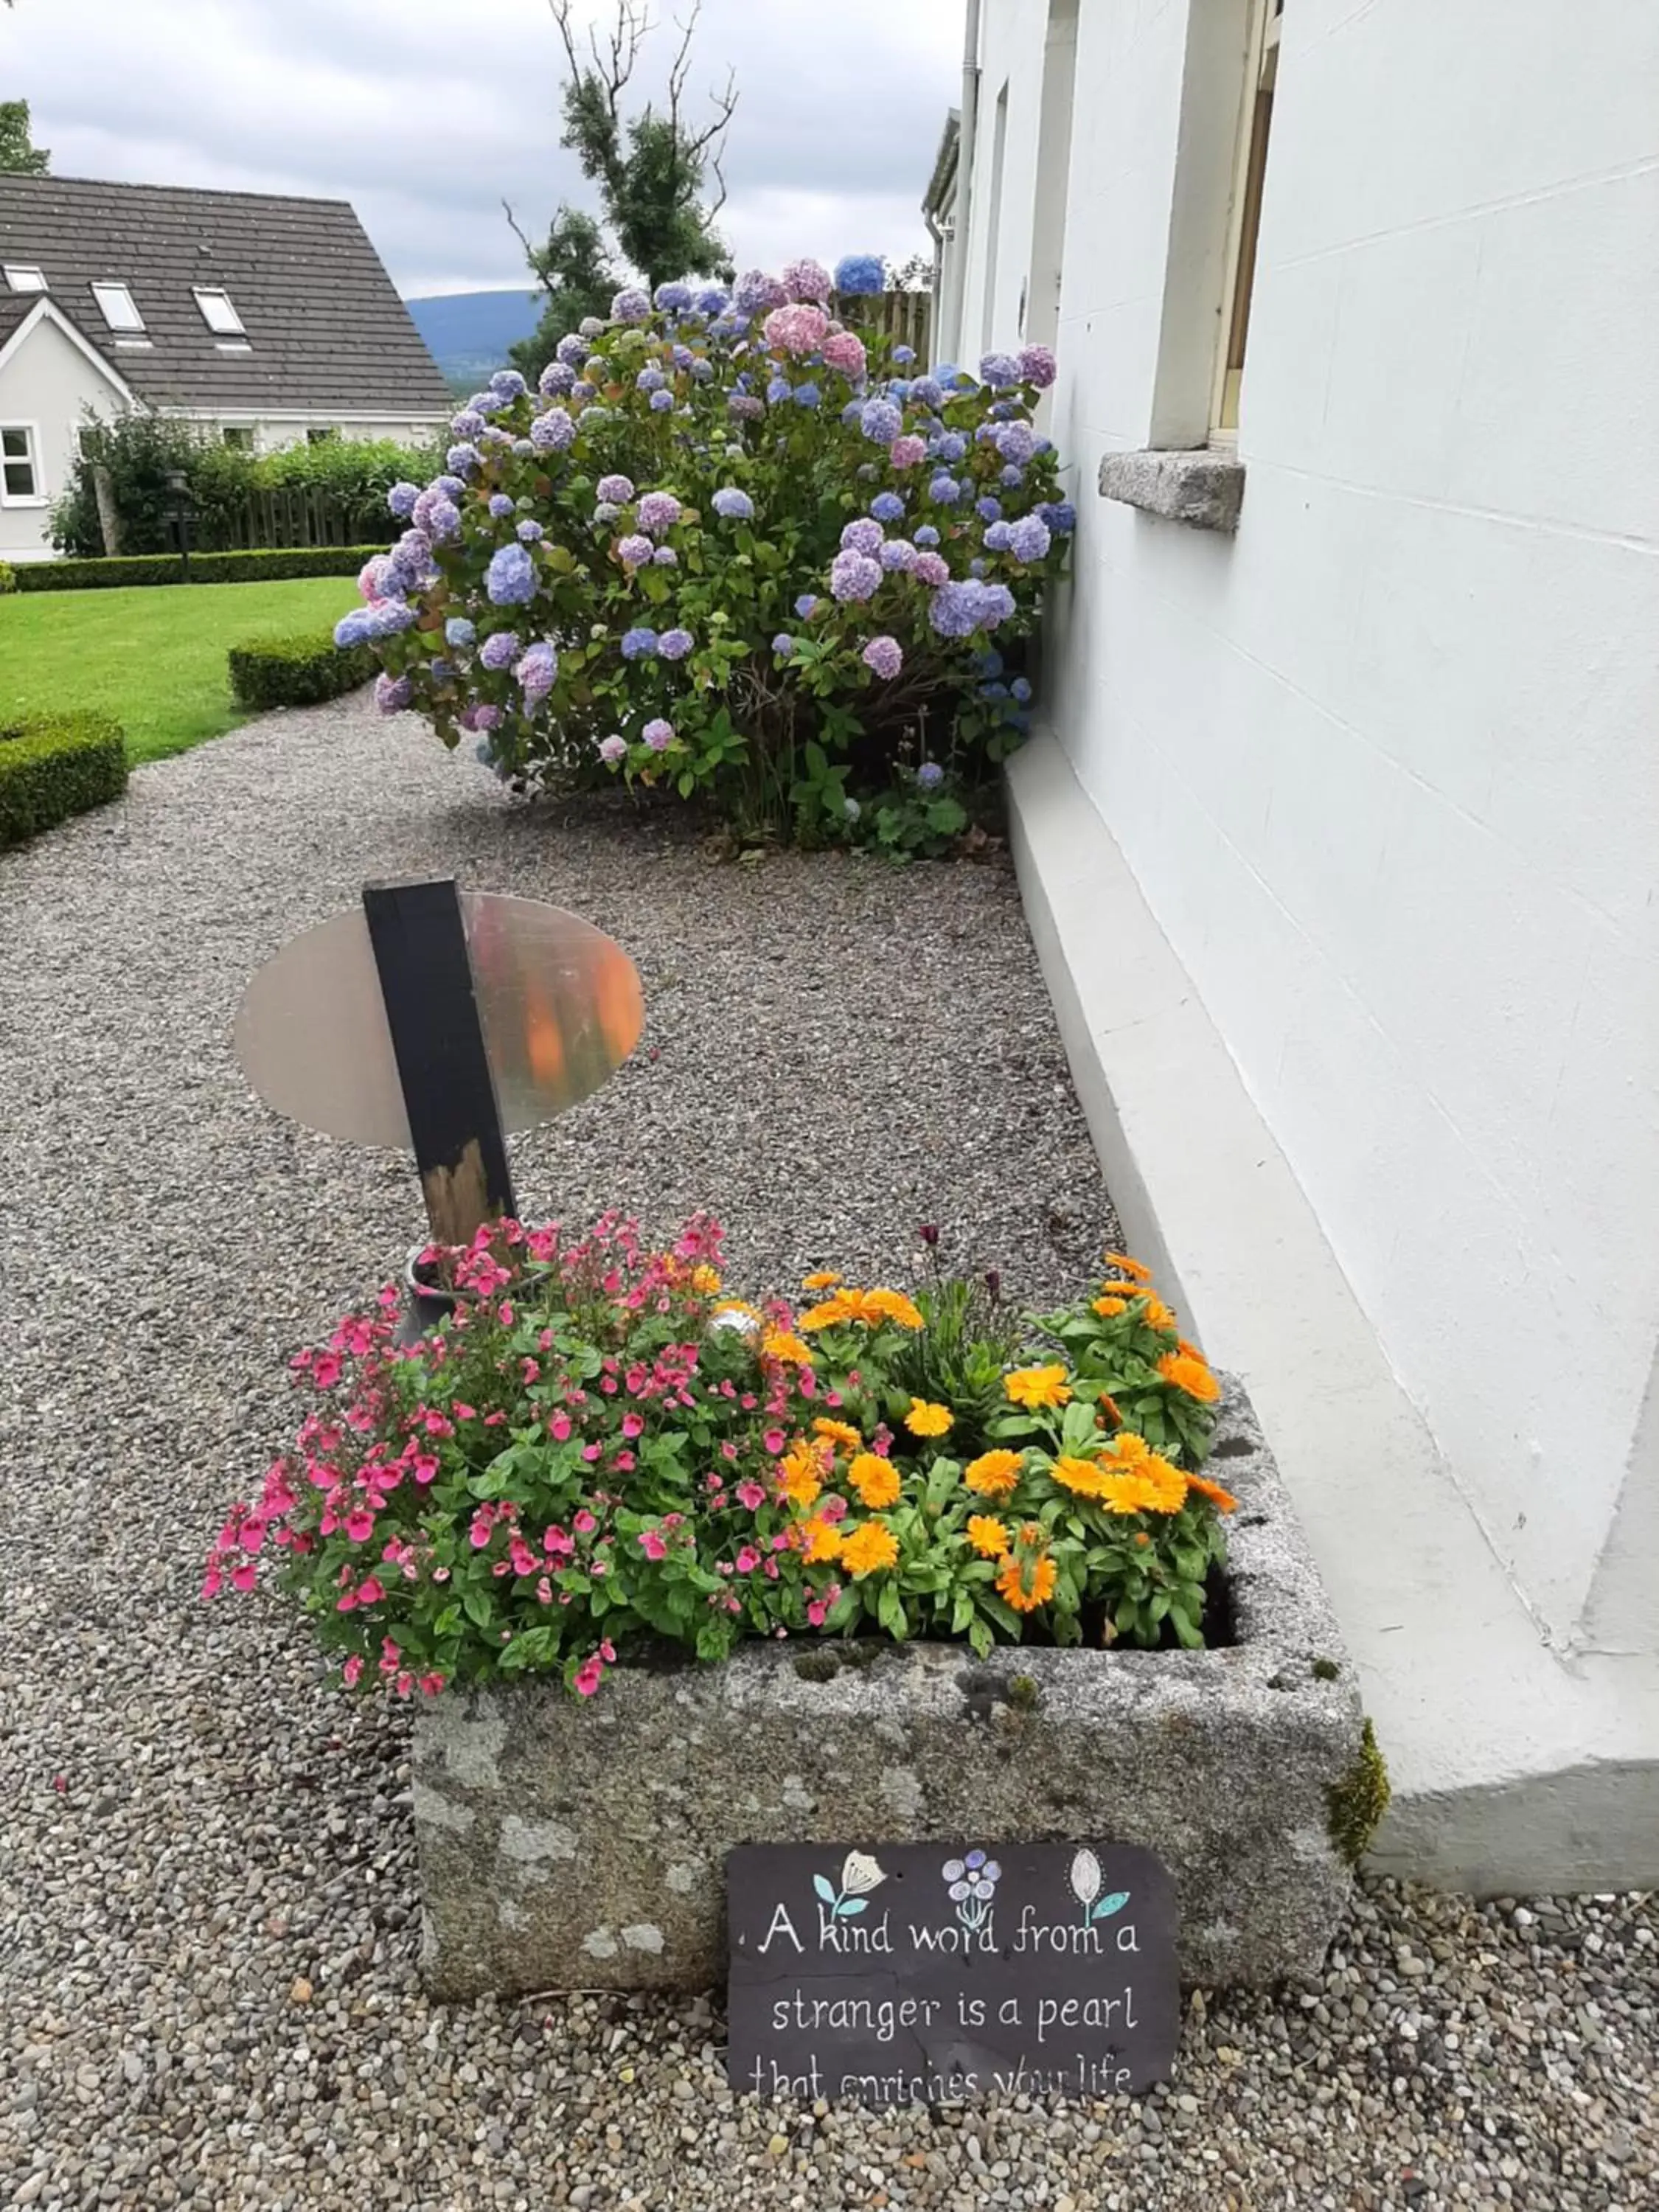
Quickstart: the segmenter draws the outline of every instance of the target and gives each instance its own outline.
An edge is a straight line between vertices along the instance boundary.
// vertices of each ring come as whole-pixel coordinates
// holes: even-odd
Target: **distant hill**
[[[421,336],[447,378],[453,384],[476,385],[507,362],[509,346],[531,334],[540,320],[540,297],[514,289],[464,293],[410,300],[405,303]]]

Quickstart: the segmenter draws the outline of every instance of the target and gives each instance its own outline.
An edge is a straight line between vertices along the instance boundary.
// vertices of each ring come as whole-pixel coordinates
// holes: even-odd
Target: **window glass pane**
[[[91,289],[108,327],[117,331],[143,331],[145,325],[129,288],[124,283],[94,283]]]
[[[28,264],[4,264],[3,273],[9,289],[15,293],[40,293],[48,289],[46,276],[40,267]]]
[[[210,329],[219,333],[239,335],[244,332],[244,325],[228,293],[221,288],[195,288],[195,296],[200,311]]]
[[[28,461],[8,461],[2,465],[5,493],[10,497],[33,497],[36,490],[33,468]]]
[[[29,452],[29,433],[22,428],[9,428],[0,431],[0,453],[6,458],[27,458]]]

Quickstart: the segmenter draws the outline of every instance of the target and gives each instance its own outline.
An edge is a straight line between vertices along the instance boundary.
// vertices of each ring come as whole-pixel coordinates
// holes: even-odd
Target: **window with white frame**
[[[242,451],[252,452],[255,443],[255,431],[252,425],[225,425],[222,431],[222,442],[226,447]]]
[[[38,430],[33,424],[0,424],[0,505],[11,506],[44,504],[44,495],[39,463]]]
[[[108,328],[114,332],[143,332],[145,324],[129,286],[124,282],[110,281],[93,283],[91,288],[94,300]]]
[[[201,314],[209,329],[216,334],[234,337],[245,336],[245,326],[228,291],[221,287],[193,287],[193,295]]]
[[[29,294],[46,293],[49,288],[44,270],[36,264],[6,264],[2,265],[4,281],[8,289],[13,293]]]
[[[1284,0],[1251,0],[1243,93],[1239,118],[1226,263],[1227,272],[1212,415],[1213,434],[1225,441],[1236,435],[1250,314],[1262,197],[1278,66]]]

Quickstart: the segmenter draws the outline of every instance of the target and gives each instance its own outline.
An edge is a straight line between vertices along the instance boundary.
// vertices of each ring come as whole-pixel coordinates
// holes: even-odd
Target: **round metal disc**
[[[636,1047],[645,1024],[642,991],[635,965],[615,941],[576,915],[538,901],[501,895],[463,892],[460,898],[480,1018],[504,1131],[537,1127],[599,1089]],[[255,974],[240,1003],[234,1035],[238,1058],[254,1090],[269,1105],[296,1121],[350,1141],[410,1150],[410,1131],[366,921],[361,909],[343,913],[294,939]]]

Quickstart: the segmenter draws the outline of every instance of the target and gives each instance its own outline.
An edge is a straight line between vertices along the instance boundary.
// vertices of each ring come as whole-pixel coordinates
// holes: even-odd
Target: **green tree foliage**
[[[696,128],[684,112],[700,0],[680,27],[680,40],[669,70],[664,106],[652,102],[629,116],[623,100],[653,25],[641,0],[617,0],[616,19],[604,40],[592,29],[584,51],[572,23],[573,0],[548,0],[567,55],[568,74],[562,92],[562,145],[576,154],[584,174],[598,189],[605,223],[564,204],[556,211],[544,247],[525,241],[530,264],[548,294],[548,306],[537,332],[513,349],[515,364],[532,380],[550,356],[559,337],[588,315],[604,315],[619,280],[605,231],[621,263],[639,271],[651,286],[674,276],[714,274],[726,268],[726,250],[714,223],[726,196],[720,157],[738,96],[732,78],[714,98],[712,118]],[[712,201],[705,197],[711,173],[716,188]]]
[[[0,101],[0,173],[40,175],[48,173],[49,150],[35,147],[32,143],[29,103],[20,100]]]

